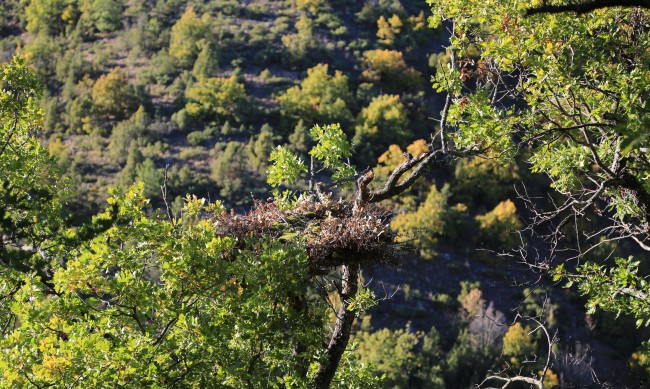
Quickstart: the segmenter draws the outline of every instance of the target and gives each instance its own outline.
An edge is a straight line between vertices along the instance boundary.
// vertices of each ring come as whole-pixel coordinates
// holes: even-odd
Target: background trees
[[[401,52],[393,50],[382,50],[378,49],[365,52],[363,62],[365,70],[362,73],[362,77],[368,81],[380,85],[389,91],[402,90],[406,90],[410,91],[419,90],[422,86],[421,74],[417,71],[406,64],[404,60]]]
[[[352,115],[347,105],[353,101],[348,85],[348,78],[340,71],[336,71],[332,77],[328,72],[329,66],[325,64],[320,64],[307,70],[307,77],[300,84],[289,89],[278,97],[278,102],[290,117],[302,120],[308,126],[318,123],[351,123]]]
[[[31,1],[25,8],[25,18],[27,22],[26,30],[35,34],[43,33],[51,35],[58,35],[65,31],[66,22],[73,18],[75,11],[74,5],[63,0],[39,0]]]
[[[115,31],[121,27],[123,18],[124,0],[82,0],[79,7],[81,14],[79,22],[91,33],[95,31],[102,33]]]
[[[217,123],[223,123],[228,120],[233,120],[236,122],[242,122],[244,118],[244,112],[246,108],[247,98],[244,85],[238,79],[235,74],[228,78],[202,78],[186,89],[186,98],[188,101],[185,108],[188,114],[202,119],[208,121],[213,121]]]
[[[403,144],[412,138],[412,134],[409,130],[409,121],[406,107],[402,103],[398,95],[381,95],[374,98],[367,107],[362,109],[357,120],[358,123],[355,129],[354,143],[359,145],[364,149],[374,153],[379,153],[383,151],[391,144]]]

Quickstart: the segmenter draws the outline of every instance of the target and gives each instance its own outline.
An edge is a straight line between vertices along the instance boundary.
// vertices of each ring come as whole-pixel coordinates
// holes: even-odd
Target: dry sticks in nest
[[[379,263],[394,263],[397,258],[395,237],[388,224],[389,212],[377,206],[365,207],[363,211],[353,215],[351,204],[343,201],[331,201],[327,197],[317,201],[303,200],[290,210],[281,210],[275,202],[264,202],[258,201],[248,214],[240,215],[225,212],[216,217],[221,234],[236,237],[242,242],[249,238],[264,237],[274,239],[299,240],[305,245],[311,272],[315,274],[323,274],[333,267],[341,265]]]

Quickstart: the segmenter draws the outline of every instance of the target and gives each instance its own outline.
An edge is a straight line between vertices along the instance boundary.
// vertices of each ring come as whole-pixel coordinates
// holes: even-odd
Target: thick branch
[[[447,166],[449,162],[457,158],[466,156],[475,155],[473,152],[445,151],[440,149],[424,154],[419,158],[409,158],[395,169],[381,189],[374,191],[369,194],[368,202],[371,203],[379,202],[395,196],[407,190],[414,184],[417,179],[433,168]],[[402,176],[412,168],[414,169],[404,180],[398,182]]]
[[[613,7],[638,7],[650,9],[650,0],[595,0],[582,3],[559,5],[544,5],[526,10],[525,16],[530,16],[538,14],[548,14],[569,12],[573,12],[580,15],[588,13],[598,9]]]
[[[329,388],[343,354],[348,344],[350,338],[352,326],[356,313],[348,308],[351,300],[358,293],[358,287],[359,265],[343,265],[342,286],[340,296],[341,304],[338,310],[335,328],[326,351],[324,360],[320,365],[313,379],[314,387],[318,389],[325,389]]]

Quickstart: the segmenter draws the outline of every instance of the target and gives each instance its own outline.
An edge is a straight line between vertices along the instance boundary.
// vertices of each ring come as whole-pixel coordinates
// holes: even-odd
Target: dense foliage
[[[649,322],[647,263],[649,213],[648,111],[650,22],[645,8],[606,8],[591,12],[523,15],[540,2],[493,1],[339,0],[236,1],[224,0],[10,0],[0,3],[0,62],[4,62],[0,101],[0,387],[323,387],[460,388],[501,384],[518,375],[520,386],[588,385],[609,380],[643,386],[650,378],[645,331],[633,329]],[[548,272],[570,288],[561,290],[544,277]],[[388,209],[373,204],[379,192]],[[590,346],[597,361],[590,365]]]

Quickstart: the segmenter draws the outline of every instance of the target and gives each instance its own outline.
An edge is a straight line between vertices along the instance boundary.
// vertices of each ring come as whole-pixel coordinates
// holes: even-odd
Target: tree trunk
[[[351,265],[343,265],[342,284],[342,289],[340,295],[341,305],[337,313],[337,318],[334,331],[330,340],[326,353],[325,359],[320,365],[313,379],[314,387],[318,389],[326,389],[330,387],[331,383],[350,338],[352,325],[356,315],[355,312],[348,309],[350,301],[358,292],[359,264],[353,264]]]

